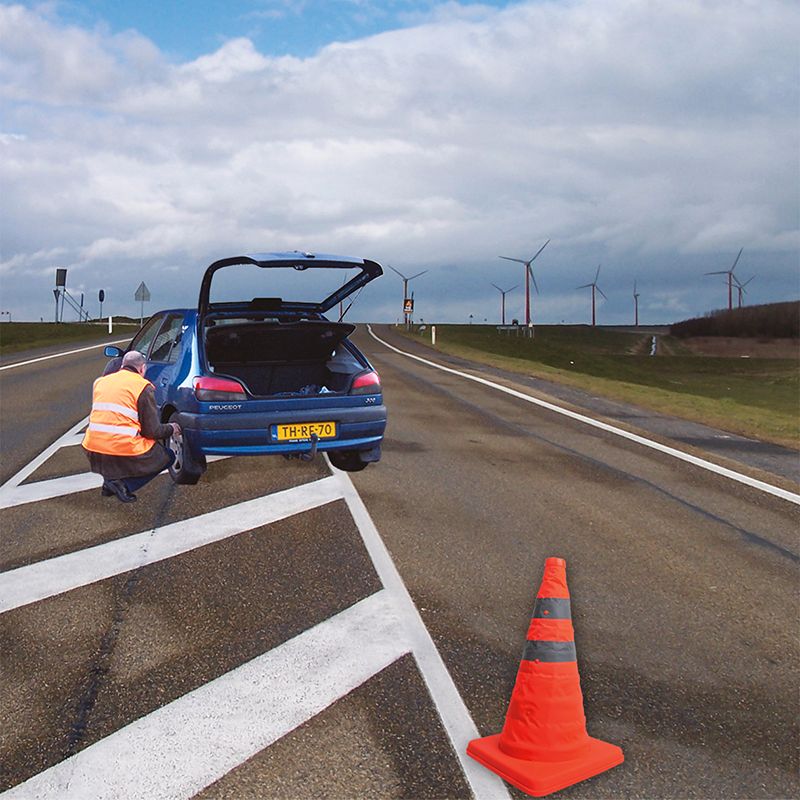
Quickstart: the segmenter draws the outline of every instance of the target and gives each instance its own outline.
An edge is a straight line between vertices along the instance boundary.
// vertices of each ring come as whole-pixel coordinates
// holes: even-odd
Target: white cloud
[[[532,253],[548,238],[554,239],[541,258],[542,312],[557,322],[583,307],[573,290],[601,260],[608,285],[607,322],[629,317],[629,286],[635,273],[656,283],[665,268],[680,286],[658,308],[696,313],[719,304],[702,272],[728,262],[743,245],[742,273],[773,271],[761,285],[796,293],[798,261],[798,42],[800,8],[792,2],[674,2],[658,5],[641,0],[519,3],[503,10],[446,3],[411,27],[325,48],[312,58],[266,57],[247,39],[235,39],[191,62],[173,65],[147,40],[132,31],[122,35],[68,26],[25,6],[0,6],[0,87],[5,133],[0,134],[0,181],[4,187],[0,256],[4,305],[16,305],[15,319],[48,313],[50,282],[41,270],[68,264],[86,285],[114,286],[123,298],[148,270],[164,305],[194,302],[197,272],[212,259],[235,252],[299,247],[364,255],[413,271],[435,266],[419,288],[432,317],[456,317],[469,305],[496,306],[489,279],[513,283],[522,276],[496,256]],[[392,274],[364,292],[363,318],[394,306],[399,289]],[[158,286],[159,276],[183,266],[185,279]],[[454,299],[451,281],[456,275],[467,297]],[[750,302],[782,299],[759,295],[754,282]]]

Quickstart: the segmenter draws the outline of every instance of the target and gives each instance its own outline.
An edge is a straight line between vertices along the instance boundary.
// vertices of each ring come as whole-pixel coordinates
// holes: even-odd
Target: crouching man
[[[104,479],[101,494],[107,497],[114,495],[123,503],[136,500],[135,492],[174,462],[175,454],[159,441],[180,433],[180,426],[175,423],[162,424],[158,417],[153,384],[144,378],[146,358],[138,351],[129,351],[123,356],[121,367],[118,371],[100,377],[94,382],[91,415],[82,444],[89,459],[91,471],[102,475]]]

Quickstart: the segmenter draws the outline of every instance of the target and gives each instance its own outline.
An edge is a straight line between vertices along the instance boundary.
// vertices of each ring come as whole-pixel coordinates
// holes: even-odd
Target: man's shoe
[[[106,481],[104,481],[101,490],[101,495],[104,497],[109,497],[114,495],[114,492],[108,486]]]
[[[131,493],[125,485],[123,481],[119,480],[106,480],[102,488],[110,490],[121,502],[126,503],[132,502],[137,499],[135,494]]]

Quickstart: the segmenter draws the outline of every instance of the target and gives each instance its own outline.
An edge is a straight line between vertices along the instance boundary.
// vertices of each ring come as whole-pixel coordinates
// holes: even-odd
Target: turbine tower
[[[516,284],[515,286],[505,290],[502,289],[494,283],[490,284],[501,293],[501,324],[505,327],[505,298],[506,294],[513,290],[517,288]]]
[[[412,280],[426,273],[429,270],[424,270],[409,277],[407,277],[398,270],[390,265],[386,265],[403,279],[403,304],[406,326],[408,327],[410,320],[410,314],[405,312],[405,307],[406,299],[408,299],[408,283]]]
[[[637,283],[634,279],[633,292],[634,303],[635,319],[635,327],[639,327],[639,323],[638,300],[640,295],[637,292]]]
[[[708,272],[704,275],[727,275],[728,293],[728,310],[732,310],[733,306],[733,282],[735,278],[734,271],[740,257],[743,251],[743,248],[741,248],[735,259],[731,268],[727,270]]]
[[[736,286],[738,293],[738,308],[741,308],[743,304],[743,294],[745,294],[745,286],[751,282],[755,276],[752,276],[744,282],[740,282],[734,275],[734,279],[736,282]]]
[[[592,292],[592,326],[596,326],[596,300],[595,293],[599,292],[603,298],[608,299],[597,284],[601,265],[598,265],[595,278],[593,282],[577,287],[577,289],[586,288],[591,288]]]
[[[530,283],[532,282],[538,294],[538,287],[533,276],[532,263],[546,247],[550,240],[549,238],[542,247],[528,260],[502,256],[499,256],[499,258],[523,264],[525,267],[525,321],[526,327],[529,327],[531,322],[530,303]]]

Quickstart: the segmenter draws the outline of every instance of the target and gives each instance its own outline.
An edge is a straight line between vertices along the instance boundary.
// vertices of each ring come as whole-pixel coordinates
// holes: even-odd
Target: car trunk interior
[[[352,324],[319,320],[284,321],[275,319],[234,321],[206,319],[204,335],[207,364],[214,374],[233,377],[242,382],[253,396],[272,396],[286,394],[314,394],[347,392],[354,374],[366,369],[345,346],[342,341],[356,329]]]

